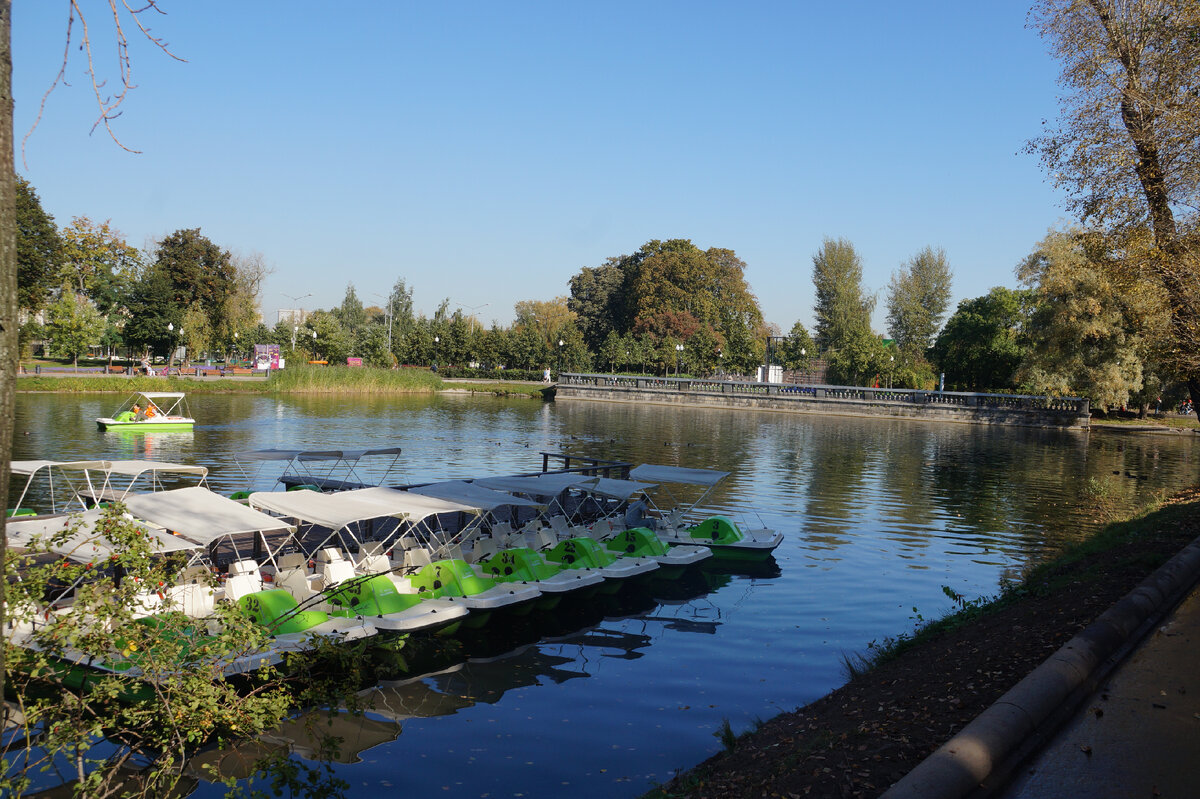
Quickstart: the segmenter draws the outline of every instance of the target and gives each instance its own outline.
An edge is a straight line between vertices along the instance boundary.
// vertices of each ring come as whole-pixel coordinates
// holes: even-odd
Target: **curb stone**
[[[1084,697],[1119,661],[1134,646],[1157,619],[1169,612],[1200,578],[1200,538],[1196,539],[1057,651],[964,728],[881,795],[883,799],[963,799],[979,789],[991,777],[1006,773],[1032,736],[1047,731],[1041,729],[1067,717],[1062,712]]]

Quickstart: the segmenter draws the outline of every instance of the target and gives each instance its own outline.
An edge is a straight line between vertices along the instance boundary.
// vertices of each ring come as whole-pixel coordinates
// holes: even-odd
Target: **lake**
[[[435,673],[382,684],[372,697],[378,711],[342,720],[346,742],[335,773],[351,786],[350,796],[377,796],[379,791],[467,797],[636,796],[722,748],[717,734],[726,720],[734,732],[814,700],[844,682],[842,658],[952,609],[943,586],[969,598],[994,595],[1002,583],[1098,527],[1097,492],[1125,510],[1195,483],[1198,452],[1194,437],[1028,429],[791,415],[763,412],[444,395],[415,398],[196,396],[189,403],[199,423],[194,433],[127,434],[99,432],[93,418],[108,415],[122,399],[111,395],[17,395],[14,459],[153,458],[208,466],[213,490],[271,489],[276,473],[245,475],[234,453],[266,447],[313,449],[401,446],[405,451],[390,483],[537,471],[543,450],[610,459],[719,469],[733,473],[711,497],[710,510],[781,530],[785,537],[773,560],[758,568],[698,571],[553,618],[537,618],[484,640],[471,640]],[[302,735],[287,727],[265,744],[303,748]],[[195,796],[223,796],[223,789],[201,782]],[[223,764],[235,769],[235,752]]]

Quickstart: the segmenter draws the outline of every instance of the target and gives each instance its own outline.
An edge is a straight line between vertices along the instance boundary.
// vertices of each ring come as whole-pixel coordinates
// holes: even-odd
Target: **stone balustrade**
[[[916,390],[910,389],[822,385],[801,385],[723,380],[573,373],[562,373],[556,389],[556,398],[670,404],[687,404],[837,415],[883,416],[972,423],[1087,428],[1091,404],[1084,398]]]

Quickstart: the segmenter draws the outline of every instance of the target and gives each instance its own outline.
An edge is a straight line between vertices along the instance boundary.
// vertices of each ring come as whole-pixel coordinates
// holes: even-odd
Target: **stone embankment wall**
[[[750,409],[793,413],[869,417],[889,417],[929,421],[1086,429],[1089,425],[1089,403],[1087,399],[835,386],[804,386],[726,381],[574,374],[563,373],[560,377],[555,396],[557,400],[582,400]]]

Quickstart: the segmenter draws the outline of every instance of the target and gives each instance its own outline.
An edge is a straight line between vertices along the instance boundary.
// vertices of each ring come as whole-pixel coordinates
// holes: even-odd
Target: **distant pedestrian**
[[[1155,403],[1155,415],[1161,415],[1161,410],[1162,400],[1161,396],[1157,396]]]
[[[551,382],[551,371],[548,367],[543,370],[543,376],[542,381],[547,384]]]

